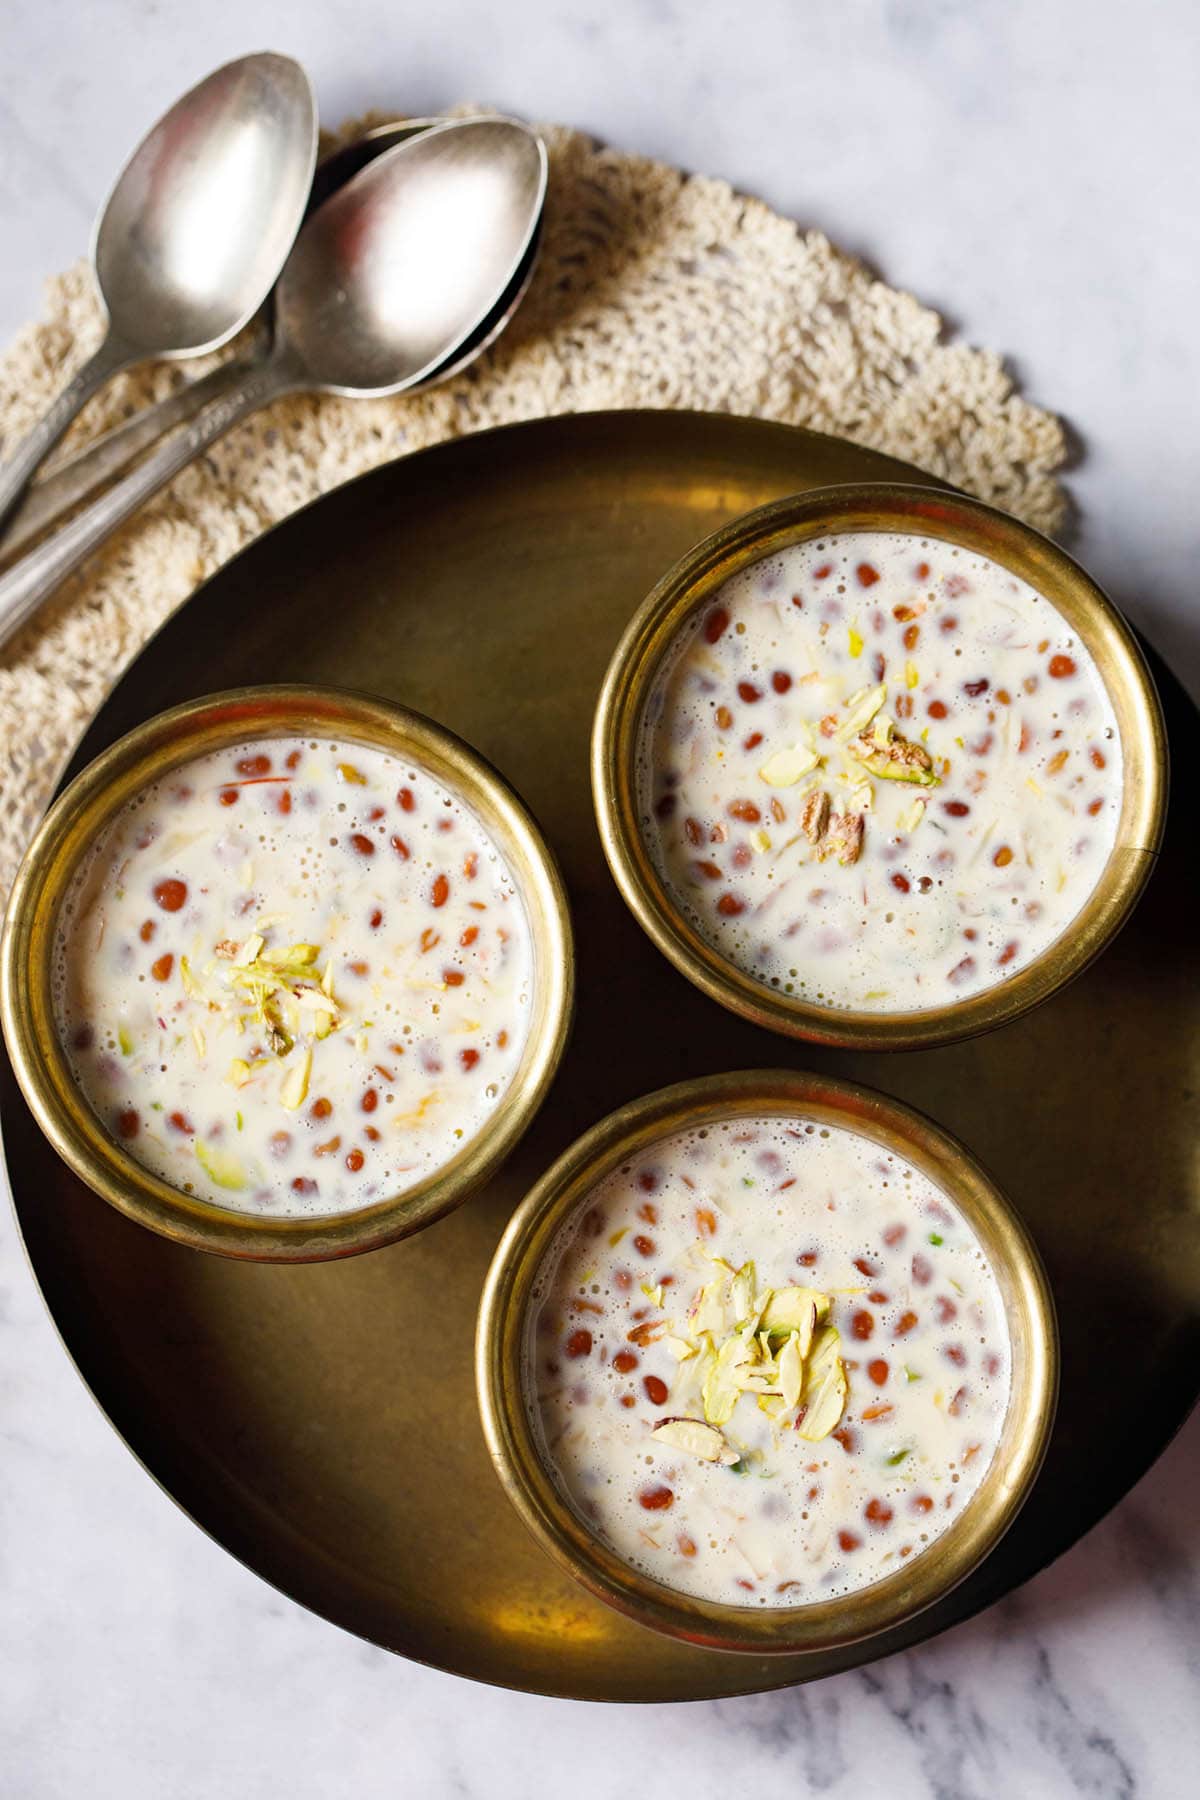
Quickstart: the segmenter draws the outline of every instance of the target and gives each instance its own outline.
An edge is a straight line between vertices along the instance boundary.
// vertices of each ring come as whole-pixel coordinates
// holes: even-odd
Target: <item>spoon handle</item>
[[[96,497],[133,463],[142,453],[182,423],[193,418],[205,405],[228,392],[259,362],[247,359],[224,363],[157,402],[149,405],[31,483],[0,537],[0,567],[11,562],[34,539],[41,536],[84,500]]]
[[[135,359],[129,350],[110,333],[51,404],[39,422],[0,468],[0,523],[7,517],[36,469],[61,437],[87,401],[104,383]]]
[[[125,477],[46,542],[38,546],[0,578],[0,645],[4,644],[53,592],[60,582],[108,538],[115,529],[189,463],[242,418],[303,384],[281,359],[273,359],[246,372],[229,393],[211,403],[191,424],[184,426]]]

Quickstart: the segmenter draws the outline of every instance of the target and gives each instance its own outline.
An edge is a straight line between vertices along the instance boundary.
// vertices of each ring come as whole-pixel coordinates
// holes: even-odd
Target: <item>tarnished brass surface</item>
[[[1085,976],[1014,1025],[955,1047],[883,1058],[793,1045],[714,1006],[666,963],[629,915],[603,863],[588,791],[588,738],[594,701],[614,644],[648,589],[688,547],[737,513],[799,489],[841,480],[913,479],[914,471],[841,442],[759,422],[672,412],[566,417],[464,439],[376,471],[271,532],[204,588],[133,664],[90,729],[76,766],[163,705],[246,680],[325,680],[382,692],[441,719],[491,758],[526,799],[563,864],[576,929],[578,1001],[574,1039],[546,1106],[501,1177],[459,1211],[404,1243],[350,1260],[286,1268],[203,1257],[138,1228],[73,1180],[44,1141],[5,1069],[0,1104],[18,1211],[34,1266],[68,1346],[115,1425],[164,1486],[226,1547],[298,1599],[370,1639],[467,1675],[554,1693],[621,1700],[711,1696],[802,1680],[902,1647],[985,1605],[1054,1557],[1102,1515],[1157,1455],[1195,1401],[1200,1365],[1200,1179],[1197,1174],[1200,966],[1187,795],[1173,809],[1159,865],[1130,925]],[[964,1141],[1010,1195],[1032,1228],[1055,1291],[1063,1353],[1060,1407],[1044,1470],[1018,1520],[993,1555],[944,1602],[870,1643],[812,1656],[757,1658],[673,1643],[588,1597],[531,1540],[494,1477],[477,1419],[471,1358],[475,1311],[487,1264],[516,1202],[581,1131],[635,1096],[690,1075],[781,1064],[858,1078],[921,1107]],[[1196,712],[1156,664],[1178,771],[1200,755]]]
[[[535,1116],[558,1067],[571,1024],[574,961],[566,897],[555,863],[528,812],[501,777],[464,742],[423,715],[371,696],[309,685],[243,687],[170,708],[130,731],[86,767],[52,806],[30,846],[14,884],[0,947],[0,1009],[9,1056],[23,1093],[51,1144],[89,1187],[131,1218],[183,1244],[231,1256],[296,1262],[357,1254],[411,1235],[454,1208],[492,1175]],[[527,1043],[511,1080],[482,1128],[451,1160],[402,1193],[337,1215],[281,1217],[231,1210],[186,1194],[143,1166],[104,1128],[70,1073],[54,1021],[52,970],[59,906],[84,855],[127,803],[174,768],[247,739],[296,735],[370,745],[398,758],[408,756],[466,803],[501,849],[523,901],[530,929],[534,977]]]
[[[499,1478],[536,1539],[590,1590],[641,1623],[687,1641],[731,1652],[779,1655],[837,1650],[909,1620],[955,1588],[996,1547],[1018,1513],[1041,1466],[1053,1422],[1058,1386],[1058,1348],[1053,1304],[1040,1258],[1021,1219],[970,1153],[928,1118],[869,1088],[810,1073],[772,1070],[734,1072],[692,1079],[626,1104],[583,1136],[544,1176],[518,1209],[502,1238],[485,1284],[476,1341],[476,1374],[484,1432]],[[531,1426],[525,1382],[530,1296],[554,1239],[605,1179],[669,1135],[730,1119],[803,1119],[855,1131],[917,1169],[951,1199],[975,1233],[999,1287],[1012,1352],[1010,1401],[990,1468],[953,1525],[925,1550],[864,1590],[793,1607],[735,1607],[681,1593],[635,1569],[610,1550],[561,1496]]]
[[[1155,685],[1134,636],[1106,596],[1076,563],[1048,539],[993,508],[938,488],[877,482],[811,491],[767,506],[717,531],[667,572],[628,626],[605,676],[592,737],[593,796],[606,857],[630,908],[652,940],[701,990],[739,1014],[786,1035],[853,1049],[910,1049],[945,1044],[1009,1023],[1062,988],[1096,958],[1125,923],[1149,879],[1161,839],[1167,800],[1167,747]],[[1026,582],[1055,606],[1090,652],[1110,697],[1120,734],[1124,779],[1122,806],[1113,847],[1097,884],[1066,931],[1039,956],[1006,980],[964,1000],[906,1013],[839,1010],[773,991],[713,949],[679,909],[655,869],[639,825],[636,770],[642,718],[660,669],[683,625],[737,572],[798,543],[835,532],[897,531],[947,541],[988,557]]]

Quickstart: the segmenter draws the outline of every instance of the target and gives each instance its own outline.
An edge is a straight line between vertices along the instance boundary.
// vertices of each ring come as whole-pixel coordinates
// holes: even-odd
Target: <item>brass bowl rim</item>
[[[379,696],[330,686],[289,683],[243,686],[202,696],[156,714],[116,740],[76,775],[47,811],[24,857],[12,890],[0,942],[0,1016],[15,1076],[40,1129],[75,1175],[127,1217],[183,1245],[235,1258],[285,1262],[315,1261],[367,1252],[422,1229],[458,1206],[497,1169],[532,1122],[557,1071],[571,1028],[575,991],[573,938],[566,892],[556,860],[533,817],[507,780],[475,748],[429,717]],[[450,1160],[407,1191],[349,1212],[278,1218],[226,1209],[191,1197],[142,1167],[108,1135],[73,1081],[53,1025],[49,966],[60,901],[81,856],[132,793],[169,769],[242,738],[294,735],[342,738],[410,758],[459,796],[502,850],[518,888],[530,927],[536,976],[526,1045],[509,1086],[484,1126]]]
[[[483,1288],[476,1335],[474,1374],[487,1449],[505,1492],[531,1534],[556,1563],[598,1598],[650,1629],[716,1650],[763,1655],[829,1651],[877,1635],[934,1605],[977,1568],[1008,1530],[1032,1488],[1046,1453],[1057,1406],[1060,1354],[1055,1306],[1045,1268],[1027,1225],[994,1180],[959,1140],[921,1112],[866,1086],[816,1073],[777,1069],[739,1071],[695,1078],[640,1097],[611,1113],[578,1138],[543,1175],[517,1208],[495,1252]],[[1024,1384],[1013,1389],[997,1449],[981,1486],[944,1534],[892,1574],[848,1595],[789,1608],[739,1608],[685,1595],[633,1568],[600,1540],[567,1502],[546,1467],[529,1417],[523,1376],[526,1325],[534,1281],[561,1228],[607,1175],[633,1154],[678,1131],[730,1117],[775,1114],[836,1124],[897,1151],[944,1190],[978,1236],[1003,1294],[1010,1339],[1023,1345]]]
[[[1136,638],[1111,600],[1073,558],[1050,539],[1002,511],[952,490],[898,482],[832,484],[768,503],[735,519],[698,543],[667,571],[637,610],[613,652],[597,703],[590,748],[593,801],[606,861],[627,906],[656,947],[701,991],[742,1017],[780,1034],[830,1046],[877,1050],[922,1048],[959,1041],[1012,1022],[1074,979],[1107,947],[1133,911],[1154,866],[1165,828],[1169,761],[1164,721],[1153,678]],[[1057,939],[1013,976],[961,1001],[914,1011],[887,1013],[831,1008],[771,991],[709,946],[677,907],[653,865],[637,822],[635,759],[642,712],[657,671],[688,616],[708,602],[731,575],[791,545],[819,535],[862,529],[890,530],[937,537],[978,550],[1025,579],[1064,616],[1091,653],[1122,723],[1123,801],[1116,842],[1095,889]]]

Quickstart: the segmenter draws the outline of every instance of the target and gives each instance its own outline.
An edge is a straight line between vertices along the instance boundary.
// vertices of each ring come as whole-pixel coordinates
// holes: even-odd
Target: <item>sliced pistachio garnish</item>
[[[844,1367],[837,1352],[839,1333],[828,1324],[831,1302],[827,1294],[809,1287],[759,1288],[755,1265],[748,1261],[737,1270],[698,1242],[697,1249],[715,1271],[700,1289],[683,1326],[672,1323],[664,1344],[681,1367],[675,1387],[677,1399],[699,1393],[705,1424],[718,1430],[729,1422],[743,1394],[755,1396],[761,1409],[777,1423],[794,1414],[801,1435],[815,1442],[834,1428],[843,1410],[847,1389]]]
[[[743,1392],[749,1391],[744,1377],[748,1375],[755,1359],[754,1345],[736,1334],[726,1339],[721,1345],[703,1386],[703,1406],[706,1420],[713,1424],[724,1425],[729,1421]]]
[[[755,1266],[753,1261],[748,1261],[739,1268],[733,1278],[730,1288],[730,1297],[735,1323],[740,1331],[755,1314],[755,1297],[757,1290]]]
[[[235,1011],[242,1027],[259,1026],[266,1048],[280,1060],[288,1057],[301,1039],[323,1040],[341,1025],[341,1010],[333,994],[332,963],[319,971],[320,945],[302,941],[268,946],[262,929],[255,929],[240,944],[225,938],[214,947],[225,965],[220,982],[207,991],[196,978],[186,958],[181,958],[181,974],[185,992],[221,1012]],[[242,1059],[235,1059],[228,1078],[238,1087],[247,1077],[241,1074]],[[301,1080],[298,1074],[285,1083],[283,1092],[290,1095]],[[204,972],[214,976],[220,965],[213,963]],[[284,1099],[283,1103],[293,1109],[302,1102]],[[258,923],[268,929],[274,921],[263,919]]]
[[[260,938],[257,959],[268,969],[291,973],[306,972],[316,961],[319,954],[319,946],[305,942],[263,949]]]
[[[801,1358],[808,1356],[817,1323],[828,1315],[830,1304],[828,1297],[817,1290],[802,1286],[792,1286],[772,1291],[761,1318],[761,1328],[772,1338],[794,1333],[799,1337]]]
[[[826,1325],[814,1342],[805,1366],[801,1402],[805,1409],[797,1427],[799,1435],[807,1441],[816,1442],[828,1436],[837,1426],[845,1407],[848,1389],[844,1366],[838,1352],[840,1335],[834,1327]]]
[[[736,1325],[731,1298],[732,1284],[735,1272],[723,1259],[715,1258],[714,1265],[718,1272],[711,1281],[702,1287],[693,1305],[688,1321],[689,1331],[695,1337],[707,1332],[718,1338],[724,1338]]]
[[[197,1160],[213,1182],[220,1187],[231,1190],[239,1190],[247,1185],[246,1171],[239,1157],[197,1138],[194,1148]]]

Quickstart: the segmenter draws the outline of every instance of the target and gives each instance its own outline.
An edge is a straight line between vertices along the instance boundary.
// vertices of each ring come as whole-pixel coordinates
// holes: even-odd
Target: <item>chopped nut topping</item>
[[[818,844],[824,835],[829,822],[831,807],[831,801],[828,792],[824,790],[817,790],[807,797],[801,815],[800,824],[806,838],[814,845]]]
[[[818,790],[807,797],[801,816],[801,828],[808,841],[816,847],[819,860],[823,861],[832,856],[844,867],[856,862],[861,852],[865,827],[865,817],[862,811],[833,814],[828,791]]]
[[[795,1429],[811,1442],[826,1436],[840,1420],[848,1392],[844,1366],[838,1353],[839,1333],[829,1324],[830,1300],[826,1294],[801,1286],[759,1290],[753,1261],[736,1269],[719,1257],[711,1257],[714,1275],[694,1297],[685,1321],[672,1323],[666,1343],[680,1368],[677,1390],[695,1397],[702,1405],[703,1419],[679,1417],[661,1421],[652,1435],[660,1442],[710,1461],[733,1464],[721,1428],[729,1423],[743,1395],[750,1394],[778,1426],[790,1415]],[[629,1336],[649,1342],[650,1321]]]
[[[849,866],[857,861],[861,852],[864,837],[865,819],[863,813],[846,813],[834,815],[830,818],[827,831],[817,844],[818,859],[823,861],[833,855],[841,866]]]
[[[932,758],[923,747],[904,738],[892,730],[885,739],[879,731],[864,731],[847,744],[847,753],[878,778],[903,781],[928,786],[936,785],[938,779],[934,773]]]

